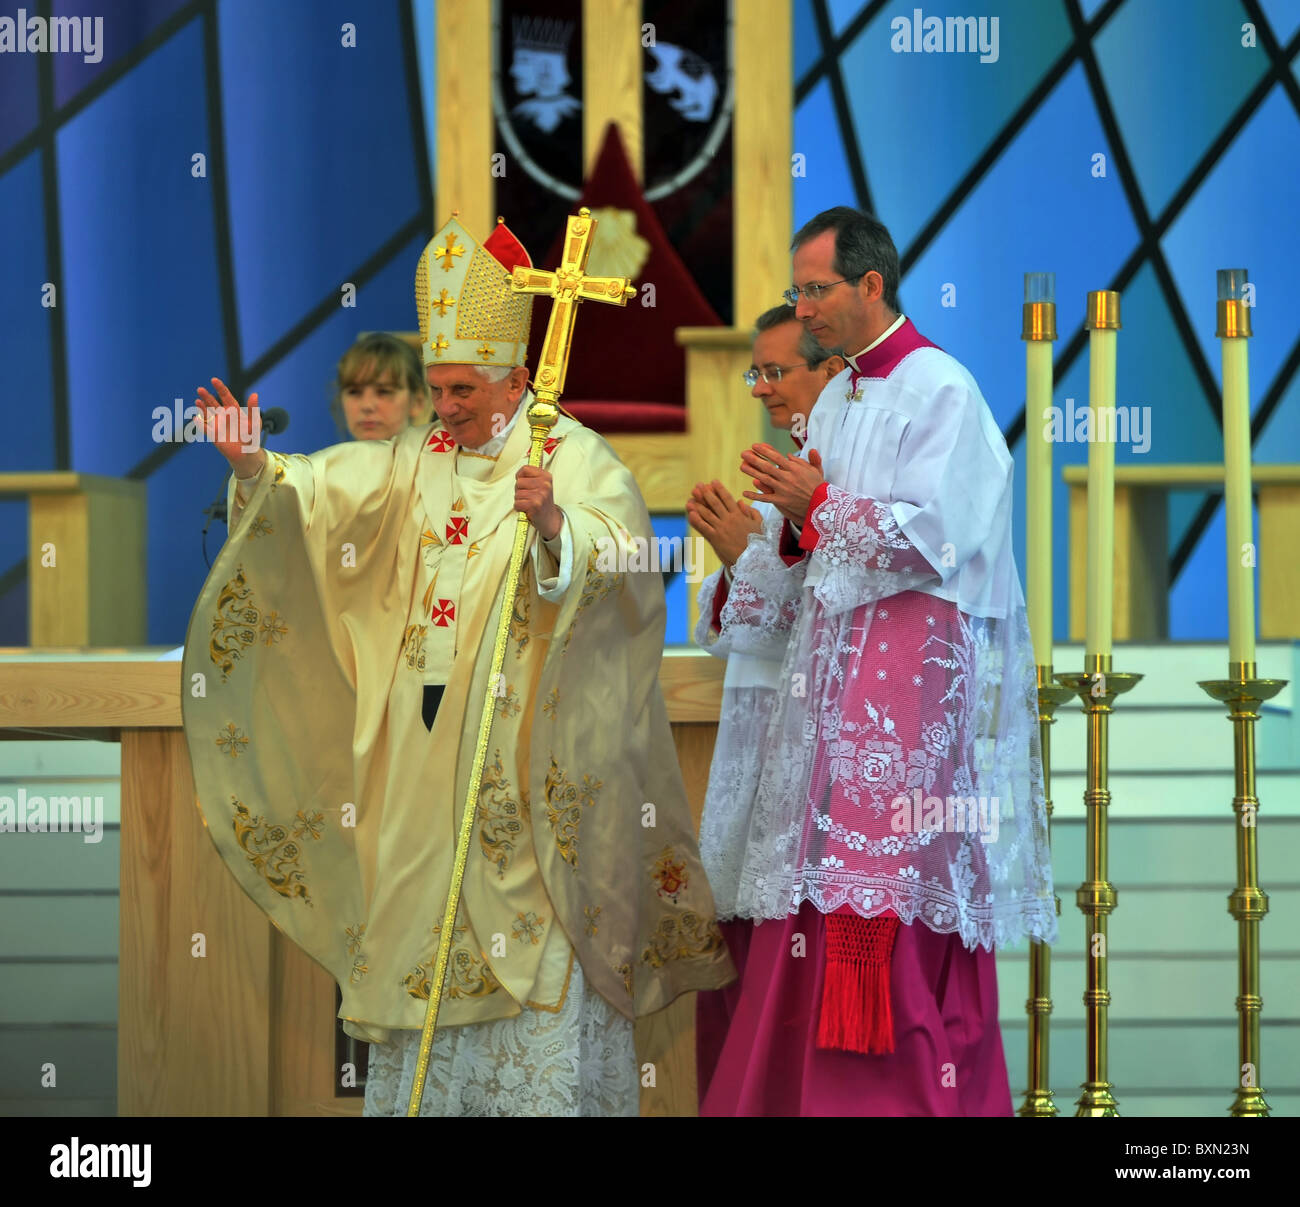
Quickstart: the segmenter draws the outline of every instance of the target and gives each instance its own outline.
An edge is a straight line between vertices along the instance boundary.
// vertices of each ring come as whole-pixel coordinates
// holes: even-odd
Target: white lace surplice
[[[782,664],[803,585],[805,562],[787,566],[778,553],[783,517],[768,503],[755,504],[765,523],[761,532],[753,534],[734,567],[732,583],[726,585],[719,570],[704,580],[698,594],[699,617],[694,636],[697,645],[727,662],[722,707],[700,830],[701,859],[713,891],[719,919],[736,917],[740,875],[759,775],[766,753],[765,741],[775,706]],[[716,630],[711,624],[718,590],[727,590]]]
[[[526,1009],[516,1018],[436,1030],[420,1111],[421,1116],[490,1116],[633,1117],[639,1113],[639,1088],[632,1022],[614,1011],[599,994],[586,989],[579,961],[574,960],[567,994],[558,1012]],[[407,1112],[420,1043],[420,1031],[400,1031],[388,1045],[371,1045],[364,1108],[366,1116],[404,1116]]]
[[[830,489],[809,520],[818,536],[782,665],[764,702],[726,692],[709,797],[701,838],[702,854],[723,916],[778,918],[796,912],[805,899],[827,914],[846,904],[867,918],[887,912],[961,937],[967,947],[1010,945],[1026,935],[1054,941],[1056,925],[1047,843],[1032,650],[1011,544],[1012,463],[1004,441],[968,372],[937,348],[913,351],[885,377],[865,380],[862,401],[849,401],[847,372],[831,382],[812,414],[808,446],[821,452]],[[915,808],[900,809],[899,798],[915,799]]]

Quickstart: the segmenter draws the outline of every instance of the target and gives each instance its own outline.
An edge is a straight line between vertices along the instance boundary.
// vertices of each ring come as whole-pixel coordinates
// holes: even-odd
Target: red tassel
[[[897,917],[864,918],[852,913],[826,915],[826,963],[817,1041],[818,1047],[856,1052],[868,1055],[886,1054],[895,1051],[890,991],[890,964],[899,924]]]

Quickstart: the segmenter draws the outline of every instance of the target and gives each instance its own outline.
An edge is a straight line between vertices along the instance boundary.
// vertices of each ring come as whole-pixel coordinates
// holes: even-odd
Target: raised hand
[[[199,388],[196,403],[203,412],[205,439],[214,444],[231,465],[237,478],[256,477],[265,461],[265,453],[261,446],[261,424],[257,393],[251,394],[246,409],[241,407],[226,385],[214,376],[212,381],[217,397],[203,387]]]
[[[734,565],[747,546],[749,534],[762,531],[762,516],[753,508],[734,499],[719,480],[711,483],[697,483],[685,506],[689,524],[706,539],[720,559],[728,566]]]

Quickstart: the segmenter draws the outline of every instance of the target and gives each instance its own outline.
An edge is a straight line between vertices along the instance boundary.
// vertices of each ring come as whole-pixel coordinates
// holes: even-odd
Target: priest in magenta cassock
[[[526,350],[532,298],[510,291],[510,271],[529,258],[502,224],[482,247],[453,219],[421,253],[416,279],[419,320],[436,421],[387,440],[342,444],[308,456],[285,456],[219,443],[237,478],[229,537],[197,603],[186,644],[185,682],[206,686],[185,694],[184,720],[200,805],[213,840],[241,885],[279,928],[336,978],[346,1032],[373,1045],[365,1094],[367,1114],[405,1114],[485,692],[496,696],[494,721],[421,1114],[637,1114],[639,1086],[631,1020],[664,1007],[682,992],[723,985],[734,975],[714,917],[658,682],[666,610],[660,575],[611,571],[609,553],[651,536],[648,515],[635,483],[602,438],[563,413],[546,442],[542,468],[530,468]],[[487,680],[518,511],[532,523],[500,681]],[[218,384],[219,400],[200,390],[210,425],[238,403]]]
[[[770,717],[753,717],[750,750],[762,752],[756,787],[744,799],[722,792],[730,816],[704,819],[703,831],[729,834],[725,849],[709,850],[708,871],[719,901],[741,980],[701,1000],[701,1114],[1010,1115],[1010,1092],[998,1021],[993,949],[1031,937],[1054,942],[1057,929],[1047,837],[1032,650],[1012,545],[1012,460],[971,374],[918,333],[897,308],[898,256],[886,228],[858,211],[840,207],[815,217],[794,238],[792,301],[805,328],[823,346],[856,350],[814,407],[802,458],[760,444],[742,454],[742,468],[757,485],[746,497],[772,503],[785,517],[780,552],[806,562]],[[744,724],[731,699],[723,699],[723,723]]]

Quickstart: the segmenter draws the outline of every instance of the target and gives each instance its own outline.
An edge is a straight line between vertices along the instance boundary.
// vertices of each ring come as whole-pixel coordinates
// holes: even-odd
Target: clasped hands
[[[821,458],[816,449],[809,449],[808,459],[781,453],[768,443],[758,443],[742,453],[741,471],[755,482],[756,491],[744,491],[744,498],[771,503],[788,520],[797,525],[803,525],[814,493],[824,481]]]
[[[772,503],[782,515],[798,524],[802,524],[814,493],[824,480],[821,460],[816,450],[809,450],[809,459],[783,454],[769,444],[759,443],[742,453],[741,469],[755,484],[756,490],[743,492],[744,498]],[[706,538],[724,564],[732,567],[745,549],[750,535],[762,530],[762,516],[746,503],[733,498],[721,483],[716,480],[711,483],[697,483],[686,505],[687,518],[692,527]]]

